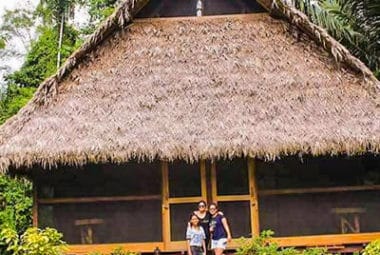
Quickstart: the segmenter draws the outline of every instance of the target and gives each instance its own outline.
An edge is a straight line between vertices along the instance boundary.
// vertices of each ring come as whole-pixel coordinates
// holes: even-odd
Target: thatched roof
[[[0,171],[5,171],[10,167],[29,167],[35,165],[50,167],[60,164],[82,165],[91,162],[125,162],[132,158],[173,160],[178,159],[195,160],[209,158],[244,156],[272,158],[290,154],[352,154],[368,152],[380,153],[380,116],[379,83],[363,65],[358,67],[343,59],[350,67],[343,63],[337,64],[331,56],[304,34],[294,36],[287,22],[273,18],[266,14],[243,15],[239,16],[140,20],[128,26],[133,8],[133,2],[126,2],[103,25],[89,41],[73,55],[59,72],[41,85],[33,100],[14,117],[5,123],[0,130]],[[329,49],[333,52],[343,46],[334,43]]]

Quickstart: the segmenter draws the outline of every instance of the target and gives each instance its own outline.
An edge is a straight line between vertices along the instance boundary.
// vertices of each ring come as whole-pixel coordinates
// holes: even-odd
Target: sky
[[[0,0],[0,26],[2,23],[2,17],[6,9],[10,10],[15,8],[17,7],[21,7],[28,8],[26,7],[34,8],[37,4],[39,0]],[[0,66],[3,66],[5,62],[6,64],[10,68],[9,71],[13,71],[18,69],[22,65],[23,59],[22,57],[20,58],[0,59]],[[0,70],[0,89],[3,89],[2,85],[4,84],[3,75],[5,75],[7,72],[3,70]],[[17,48],[17,42],[8,42],[16,45]]]
[[[34,9],[37,5],[40,0],[0,0],[0,26],[2,23],[2,16],[5,12],[6,9],[11,10],[17,8],[15,7],[22,8]],[[14,71],[20,68],[23,62],[23,57],[17,57],[19,58],[4,59],[0,59],[0,67],[6,65],[9,67],[8,73]],[[81,27],[85,24],[89,17],[88,18],[87,10],[83,8],[79,8],[81,9],[76,10],[75,19],[75,23],[74,23],[76,27]],[[0,90],[3,89],[4,82],[3,77],[7,72],[0,68]],[[22,48],[21,44],[19,47],[17,40],[13,41],[7,43],[15,47],[20,49]]]
[[[2,22],[1,18],[4,13],[5,9],[13,9],[16,7],[23,7],[32,6],[30,7],[36,6],[39,0],[0,0],[0,23]]]

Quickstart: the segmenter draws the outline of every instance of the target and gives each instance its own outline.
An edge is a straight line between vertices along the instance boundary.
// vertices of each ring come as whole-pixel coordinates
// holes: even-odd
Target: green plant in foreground
[[[62,255],[66,249],[66,244],[61,240],[63,236],[56,230],[51,228],[47,228],[43,230],[36,228],[30,228],[26,230],[23,234],[19,236],[16,231],[10,228],[6,228],[0,231],[0,254],[5,255]]]
[[[124,251],[122,247],[119,247],[117,248],[109,254],[112,255],[138,255],[137,253],[129,251]],[[105,254],[98,252],[93,252],[88,255],[105,255]]]
[[[308,248],[303,250],[299,250],[294,248],[282,248],[276,243],[270,240],[273,236],[274,232],[270,230],[266,230],[268,231],[263,231],[260,235],[251,239],[246,239],[244,238],[240,239],[241,246],[236,250],[236,255],[333,255],[330,253],[328,253],[327,249],[323,248]],[[367,255],[372,255],[371,253]]]
[[[362,252],[362,255],[379,255],[380,253],[380,239],[378,240],[372,241],[372,242],[368,244]]]

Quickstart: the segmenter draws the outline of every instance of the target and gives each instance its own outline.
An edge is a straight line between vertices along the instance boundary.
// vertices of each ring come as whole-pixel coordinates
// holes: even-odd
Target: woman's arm
[[[226,229],[227,235],[227,241],[230,242],[232,238],[230,230],[228,224],[227,220],[224,216],[224,218],[222,218],[222,223],[224,227],[225,231]]]

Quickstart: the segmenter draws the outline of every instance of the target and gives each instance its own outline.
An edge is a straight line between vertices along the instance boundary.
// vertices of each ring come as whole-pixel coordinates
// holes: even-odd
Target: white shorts
[[[224,249],[226,248],[227,244],[227,238],[220,238],[222,239],[215,240],[211,240],[211,249],[219,248]]]

